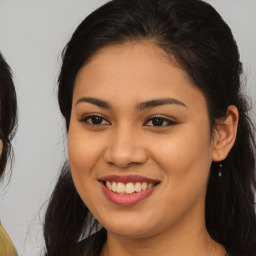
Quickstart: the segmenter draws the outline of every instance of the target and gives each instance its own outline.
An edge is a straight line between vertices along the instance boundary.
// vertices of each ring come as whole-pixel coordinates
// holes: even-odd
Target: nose
[[[118,167],[123,168],[136,164],[142,164],[146,162],[148,158],[147,149],[143,147],[143,143],[141,139],[133,130],[128,127],[116,130],[112,135],[109,141],[109,143],[104,153],[104,158],[107,163],[112,164]]]

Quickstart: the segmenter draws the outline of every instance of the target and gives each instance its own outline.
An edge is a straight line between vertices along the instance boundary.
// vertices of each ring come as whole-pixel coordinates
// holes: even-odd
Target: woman
[[[0,53],[0,179],[3,177],[7,162],[10,156],[11,152],[11,140],[14,135],[16,130],[17,116],[17,107],[16,94],[13,82],[10,68]],[[0,255],[11,256],[17,255],[17,252],[12,242],[0,222]]]
[[[44,229],[47,256],[60,255],[98,255],[102,256],[129,255],[169,255],[256,256],[256,218],[254,206],[255,201],[254,194],[256,186],[255,173],[255,146],[253,126],[247,112],[247,104],[241,93],[240,77],[242,70],[238,50],[230,29],[217,12],[207,3],[197,0],[114,0],[107,3],[87,17],[77,28],[63,53],[63,62],[59,78],[58,98],[61,112],[65,118],[68,137],[68,151],[69,161],[64,165],[46,213]]]

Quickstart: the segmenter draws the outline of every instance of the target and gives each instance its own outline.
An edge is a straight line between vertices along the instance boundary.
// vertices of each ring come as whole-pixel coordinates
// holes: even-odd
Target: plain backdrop
[[[31,256],[42,255],[43,247],[42,228],[43,216],[47,201],[56,181],[60,167],[66,155],[66,142],[64,125],[58,109],[56,94],[56,83],[61,63],[61,52],[77,25],[92,11],[104,3],[104,0],[0,0],[0,50],[13,70],[18,99],[19,111],[19,122],[18,131],[14,140],[15,161],[10,181],[7,176],[0,186],[0,214],[2,222],[10,235],[18,250],[20,256]],[[252,97],[254,107],[256,103],[256,0],[208,0],[216,8],[230,26],[237,41],[245,71],[246,93]],[[252,112],[255,119],[255,107]]]

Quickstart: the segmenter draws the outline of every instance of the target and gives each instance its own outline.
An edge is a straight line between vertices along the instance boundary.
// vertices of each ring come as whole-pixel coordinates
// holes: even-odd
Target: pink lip
[[[119,205],[124,206],[131,206],[136,204],[140,202],[150,196],[150,195],[154,190],[157,186],[153,186],[152,188],[139,192],[138,192],[131,194],[121,194],[115,193],[110,190],[101,182],[102,188],[107,198],[112,202]]]
[[[102,188],[104,193],[109,200],[114,203],[118,205],[125,206],[131,206],[136,204],[140,202],[150,196],[157,186],[158,185],[156,185],[151,188],[149,188],[140,192],[136,192],[131,194],[120,194],[113,192],[106,187],[104,183],[106,181],[122,182],[122,183],[126,184],[129,182],[133,183],[140,182],[155,183],[159,183],[159,180],[155,180],[141,176],[135,175],[119,176],[121,175],[112,175],[108,176],[105,176],[99,179]]]
[[[126,184],[130,182],[133,183],[140,182],[153,183],[157,183],[161,181],[157,180],[154,180],[143,176],[133,175],[128,175],[124,176],[118,175],[108,175],[110,176],[105,176],[98,179],[101,181],[111,181],[120,182]]]

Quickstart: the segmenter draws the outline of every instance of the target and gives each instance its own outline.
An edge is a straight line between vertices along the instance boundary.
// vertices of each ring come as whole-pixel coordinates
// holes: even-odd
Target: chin
[[[145,230],[139,230],[136,228],[132,229],[126,230],[116,230],[110,229],[112,230],[107,229],[108,232],[116,236],[121,237],[133,239],[140,239],[145,238],[150,236],[150,234]]]
[[[133,222],[130,220],[131,221],[123,222],[118,222],[108,223],[107,225],[103,225],[107,231],[114,235],[122,237],[131,238],[144,238],[153,235],[152,228],[153,227],[148,227],[148,225],[149,221],[147,224],[143,223]]]

